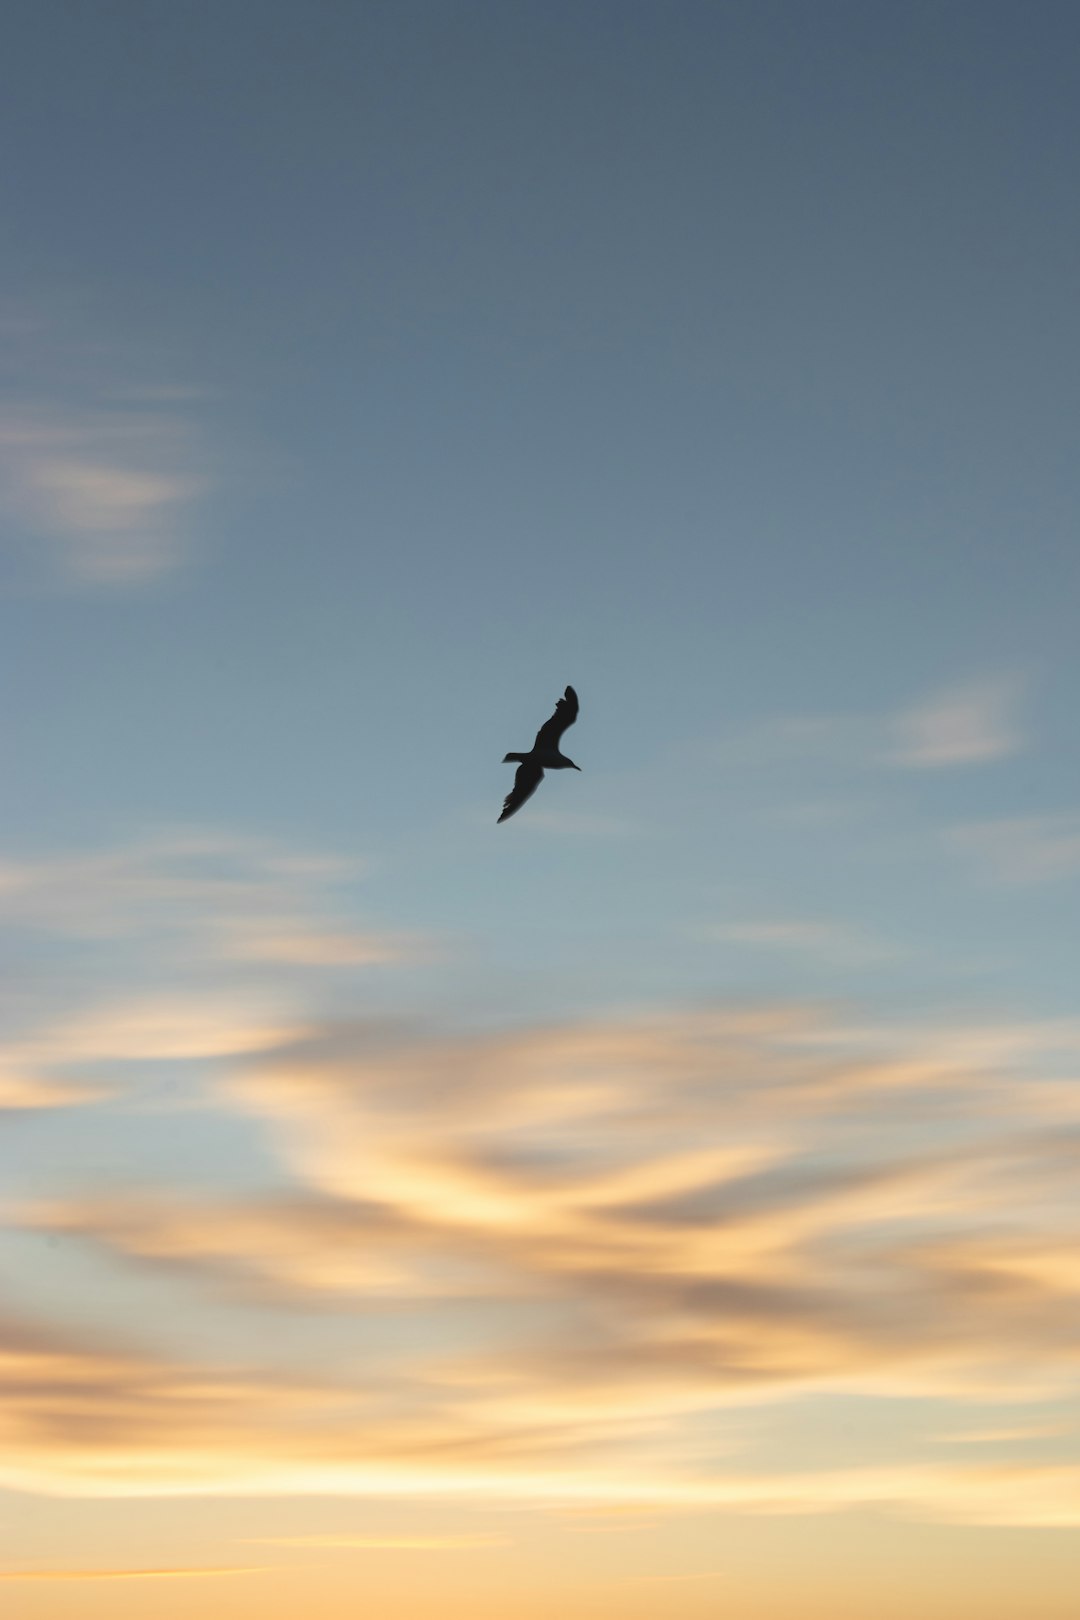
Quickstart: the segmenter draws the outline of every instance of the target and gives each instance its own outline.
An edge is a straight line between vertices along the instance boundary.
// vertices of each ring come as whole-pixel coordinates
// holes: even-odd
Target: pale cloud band
[[[279,1193],[233,1199],[138,1188],[23,1204],[21,1224],[88,1244],[97,1255],[253,1311],[250,1361],[190,1367],[137,1354],[105,1355],[11,1327],[4,1373],[3,1479],[23,1489],[96,1494],[201,1491],[475,1496],[498,1500],[725,1505],[748,1512],[841,1511],[860,1504],[973,1523],[1080,1524],[1080,1469],[1009,1454],[957,1465],[928,1453],[964,1402],[1052,1405],[1076,1392],[1080,1222],[1073,1193],[1076,1110],[1068,1078],[1080,1053],[1080,1029],[1063,1024],[881,1031],[799,1007],[675,1011],[473,1036],[377,1025],[328,1026],[221,1063],[221,1100],[268,1133],[288,1180]],[[823,1395],[945,1404],[920,1453],[878,1456],[872,1465],[761,1472],[750,1450],[737,1467],[694,1463],[692,1438],[729,1414],[781,1414]],[[347,1378],[259,1369],[260,1311],[344,1312],[396,1324],[389,1342],[375,1336]]]

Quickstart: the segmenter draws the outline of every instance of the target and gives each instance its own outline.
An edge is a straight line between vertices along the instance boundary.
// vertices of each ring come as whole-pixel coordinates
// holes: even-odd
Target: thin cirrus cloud
[[[189,829],[157,834],[114,849],[55,855],[43,860],[0,860],[0,928],[25,930],[85,942],[151,943],[161,955],[179,952],[221,962],[305,966],[359,965],[400,960],[418,948],[417,941],[404,935],[356,929],[346,915],[341,898],[364,870],[356,860],[306,854],[263,839]]]
[[[795,716],[771,722],[748,742],[751,757],[769,759],[788,756],[806,756],[848,767],[862,768],[868,766],[928,771],[985,765],[1008,757],[1024,748],[1024,737],[1018,718],[1025,683],[1013,674],[972,678],[943,687],[912,706],[873,715],[837,714]]]
[[[191,417],[156,407],[139,412],[103,400],[76,407],[9,407],[0,418],[0,459],[6,488],[5,505],[9,524],[48,547],[61,575],[72,583],[127,588],[150,581],[177,567],[187,548],[193,505],[210,487],[209,469],[200,467],[199,441]]]
[[[892,763],[910,768],[925,769],[982,764],[1003,758],[1018,751],[1023,743],[1015,715],[1022,689],[1016,679],[999,677],[975,680],[946,689],[925,702],[900,714],[891,722],[895,740],[889,758]]]
[[[724,1412],[786,1413],[820,1396],[1040,1406],[1069,1399],[1078,1384],[1074,1111],[1053,1112],[1060,1081],[1080,1053],[1076,1028],[1033,1026],[879,1032],[795,1007],[685,1011],[456,1037],[406,1027],[329,1025],[222,1064],[222,1102],[248,1111],[279,1157],[283,1188],[259,1199],[111,1188],[23,1206],[19,1225],[63,1237],[130,1273],[205,1285],[205,1296],[256,1309],[248,1358],[188,1367],[151,1357],[24,1343],[22,1376],[6,1390],[2,1477],[28,1488],[91,1492],[222,1490],[469,1495],[526,1500],[731,1506],[749,1512],[838,1511],[865,1504],[976,1523],[1080,1523],[1080,1470],[1011,1455],[957,1468],[934,1456],[881,1453],[864,1466],[762,1471],[750,1449],[736,1468],[696,1462],[696,1438]],[[293,1319],[336,1311],[394,1325],[351,1352],[348,1378],[262,1370],[258,1313],[269,1305]]]
[[[287,1019],[245,1005],[238,997],[178,995],[164,997],[135,997],[109,1004],[100,1005],[65,1020],[58,1018],[11,1049],[42,1065],[60,1068],[112,1060],[126,1062],[194,1059],[226,1056],[274,1047],[292,1027]]]
[[[67,1083],[62,1081],[12,1069],[5,1065],[0,1071],[0,1112],[61,1108],[84,1105],[101,1099],[110,1094],[106,1089],[83,1084]]]
[[[296,1027],[266,998],[178,995],[131,997],[113,1004],[105,1003],[68,1017],[47,1014],[37,1025],[7,1039],[0,1049],[0,1110],[66,1109],[116,1099],[123,1088],[126,1067],[150,1063],[216,1059],[275,1046]],[[93,1078],[102,1064],[110,1067],[107,1084]]]
[[[216,470],[203,420],[205,392],[146,372],[146,358],[101,338],[83,312],[59,302],[50,307],[9,309],[0,312],[0,354],[5,380],[0,392],[0,467],[3,517],[12,552],[45,560],[45,572],[70,586],[125,590],[152,582],[179,566],[190,553],[197,524],[197,504],[216,483]]]
[[[991,820],[950,829],[947,836],[952,846],[971,857],[982,871],[991,879],[1014,884],[1034,884],[1059,882],[1080,876],[1080,814],[1073,812],[1058,813]]]
[[[354,861],[312,855],[263,840],[188,830],[158,835],[115,848],[26,860],[0,860],[0,935],[20,949],[33,937],[64,941],[66,968],[51,975],[25,1009],[13,998],[6,1036],[0,1047],[0,1109],[77,1106],[111,1094],[94,1087],[84,1069],[111,1063],[110,1085],[119,1078],[118,1064],[221,1057],[278,1045],[304,1021],[300,1016],[312,980],[339,972],[411,961],[426,948],[414,936],[357,926],[352,916],[352,891],[362,868]]]

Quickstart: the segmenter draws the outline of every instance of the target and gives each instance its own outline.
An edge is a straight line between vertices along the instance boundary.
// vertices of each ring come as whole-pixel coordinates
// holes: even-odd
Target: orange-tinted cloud
[[[71,1084],[25,1072],[20,1072],[0,1068],[0,1110],[32,1110],[83,1106],[102,1099],[109,1094],[105,1089],[87,1085]]]
[[[20,1217],[164,1279],[184,1271],[241,1311],[253,1306],[391,1325],[359,1337],[348,1376],[337,1363],[286,1377],[263,1362],[260,1318],[252,1317],[249,1360],[185,1367],[148,1358],[35,1352],[8,1390],[0,1455],[6,1480],[40,1489],[440,1491],[575,1502],[725,1504],[748,1511],[836,1510],[863,1502],[981,1522],[1071,1522],[1077,1510],[1074,1474],[1045,1458],[949,1469],[936,1457],[883,1454],[876,1466],[758,1474],[701,1458],[698,1437],[726,1413],[779,1411],[822,1395],[990,1402],[1062,1399],[1078,1382],[1074,1109],[1059,1075],[1080,1049],[1070,1024],[879,1032],[793,1008],[689,1012],[456,1037],[382,1025],[333,1026],[222,1062],[224,1100],[270,1137],[292,1189],[245,1197],[129,1187],[26,1205]]]

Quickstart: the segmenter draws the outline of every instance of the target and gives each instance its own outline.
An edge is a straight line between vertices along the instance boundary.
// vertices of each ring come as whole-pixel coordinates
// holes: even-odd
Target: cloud
[[[949,688],[922,704],[898,715],[893,722],[895,741],[890,757],[893,763],[918,770],[986,763],[1006,757],[1020,749],[1022,741],[1014,716],[1021,688],[1014,679],[999,677],[972,681]]]
[[[873,1467],[755,1470],[752,1444],[740,1467],[718,1466],[734,1414],[785,1414],[821,1397],[938,1402],[981,1403],[980,1427],[1015,1428],[1017,1404],[1068,1400],[1080,1383],[1076,1109],[1064,1079],[1080,1055],[1080,1028],[1067,1023],[878,1029],[822,1009],[767,1007],[683,1010],[471,1033],[406,1023],[325,1023],[257,1050],[218,1039],[217,1084],[224,1106],[245,1110],[278,1158],[285,1186],[258,1196],[116,1186],[28,1202],[11,1218],[29,1229],[65,1235],[69,1264],[81,1249],[140,1278],[230,1307],[233,1356],[192,1364],[0,1326],[0,1479],[16,1488],[94,1494],[198,1490],[473,1496],[529,1502],[731,1508],[751,1512],[843,1511],[858,1504],[976,1523],[1080,1524],[1080,1469],[993,1455],[971,1468],[880,1448]],[[304,1322],[364,1322],[344,1363],[300,1358],[287,1375],[278,1363],[265,1312],[283,1313],[298,1347]],[[985,1407],[1005,1403],[1010,1423],[987,1424]]]
[[[33,1110],[84,1106],[99,1100],[110,1094],[105,1088],[74,1084],[70,1084],[24,1072],[18,1072],[6,1067],[0,1069],[0,1112],[7,1110]]]
[[[852,1032],[788,1010],[749,1014],[710,1012],[450,1039],[379,1026],[333,1027],[233,1063],[226,1096],[262,1120],[298,1190],[290,1196],[227,1203],[131,1190],[31,1207],[23,1219],[150,1265],[181,1265],[243,1296],[411,1312],[419,1344],[444,1340],[463,1300],[491,1300],[515,1327],[516,1351],[507,1358],[480,1339],[451,1358],[435,1356],[425,1376],[459,1393],[480,1425],[502,1430],[609,1420],[632,1423],[726,1403],[844,1387],[886,1394],[998,1389],[1013,1378],[1029,1390],[1056,1389],[1080,1370],[1067,1325],[1080,1278],[1067,1263],[1074,1234],[1039,1200],[1066,1193],[1076,1169],[1042,1116],[1025,1130],[995,1117],[992,1105],[1017,1064],[1067,1031],[908,1036],[908,1051],[858,1052]],[[1000,1237],[1020,1215],[1030,1231],[1023,1244]]]
[[[398,1375],[316,1381],[247,1367],[197,1367],[136,1353],[120,1353],[8,1322],[0,1322],[0,1487],[73,1496],[167,1495],[221,1491],[249,1494],[469,1495],[497,1493],[505,1486],[520,1499],[536,1495],[536,1480],[581,1445],[581,1431],[509,1432],[479,1421],[452,1393],[418,1379],[406,1402],[400,1375],[412,1358],[397,1358]]]
[[[316,1304],[320,1296],[402,1298],[416,1280],[406,1252],[398,1259],[394,1249],[407,1250],[405,1237],[390,1211],[297,1196],[280,1196],[234,1203],[130,1192],[125,1195],[35,1205],[32,1218],[38,1230],[71,1234],[143,1262],[185,1268],[217,1281],[228,1295],[263,1298],[307,1296]]]
[[[35,1062],[54,1066],[77,1065],[111,1060],[130,1061],[182,1060],[229,1055],[275,1047],[293,1026],[285,1019],[246,1009],[235,997],[219,996],[133,997],[113,1005],[107,1004],[70,1019],[53,1021],[46,1030],[11,1049],[28,1055]]]
[[[121,587],[148,582],[176,567],[184,552],[184,530],[190,507],[210,487],[207,469],[196,470],[197,442],[193,422],[174,413],[136,412],[99,400],[72,407],[16,407],[0,413],[0,462],[7,491],[5,501],[9,522],[51,545],[61,569],[72,582]]]
[[[28,860],[0,860],[0,932],[20,951],[30,935],[64,942],[60,963],[36,1000],[13,1001],[8,1037],[0,1046],[0,1108],[61,1106],[92,1101],[105,1094],[81,1071],[99,1065],[212,1059],[279,1045],[304,1025],[299,1009],[310,1002],[313,987],[344,973],[414,959],[424,947],[414,936],[356,926],[350,916],[350,892],[361,869],[355,861],[310,855],[264,840],[179,830],[115,848]]]
[[[151,942],[160,950],[176,945],[205,960],[300,967],[352,966],[401,960],[417,947],[411,936],[354,929],[342,914],[341,894],[364,870],[355,860],[303,854],[268,840],[202,831],[183,830],[149,837],[115,849],[52,856],[45,860],[0,860],[0,928],[19,929],[84,942]]]
[[[64,321],[61,311],[16,312],[0,323],[6,384],[0,392],[0,474],[3,483],[2,514],[14,543],[44,551],[55,573],[72,585],[125,589],[150,582],[177,567],[190,550],[195,505],[214,485],[213,460],[199,415],[205,402],[203,391],[174,381],[146,378],[139,360],[89,336],[83,322]]]
[[[950,1523],[1080,1527],[1080,1466],[1039,1461],[953,1465],[925,1461],[840,1468],[692,1468],[657,1449],[658,1426],[628,1431],[645,1448],[637,1459],[626,1450],[627,1428],[580,1414],[577,1424],[483,1425],[452,1390],[417,1381],[410,1409],[402,1409],[402,1388],[373,1381],[316,1385],[234,1369],[200,1369],[102,1350],[0,1323],[0,1482],[8,1488],[68,1496],[111,1497],[221,1493],[451,1499],[578,1509],[593,1507],[699,1512],[711,1508],[754,1514],[832,1513],[870,1507]],[[501,1535],[341,1535],[265,1538],[262,1544],[321,1550],[477,1550],[503,1542]],[[6,1570],[7,1580],[178,1578],[261,1572],[261,1565],[194,1569]]]
[[[1040,815],[973,823],[951,829],[948,836],[954,846],[974,857],[990,877],[1007,883],[1028,884],[1063,881],[1080,875],[1080,814],[1069,812],[1050,815]]]
[[[1015,676],[998,675],[970,679],[947,686],[912,707],[870,714],[833,714],[793,716],[771,721],[733,753],[757,764],[785,758],[809,758],[848,768],[882,767],[925,770],[981,765],[1007,757],[1023,748],[1023,737],[1016,717],[1025,684]]]

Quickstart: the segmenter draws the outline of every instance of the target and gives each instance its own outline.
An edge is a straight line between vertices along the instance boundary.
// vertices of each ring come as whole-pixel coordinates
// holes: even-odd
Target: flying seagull
[[[559,745],[563,732],[576,721],[579,710],[577,694],[571,686],[567,686],[564,696],[556,704],[555,712],[538,731],[532,750],[527,753],[516,752],[506,754],[503,763],[517,762],[518,766],[512,791],[506,798],[498,822],[502,822],[514,814],[532,795],[543,778],[546,769],[581,768],[561,753]]]

